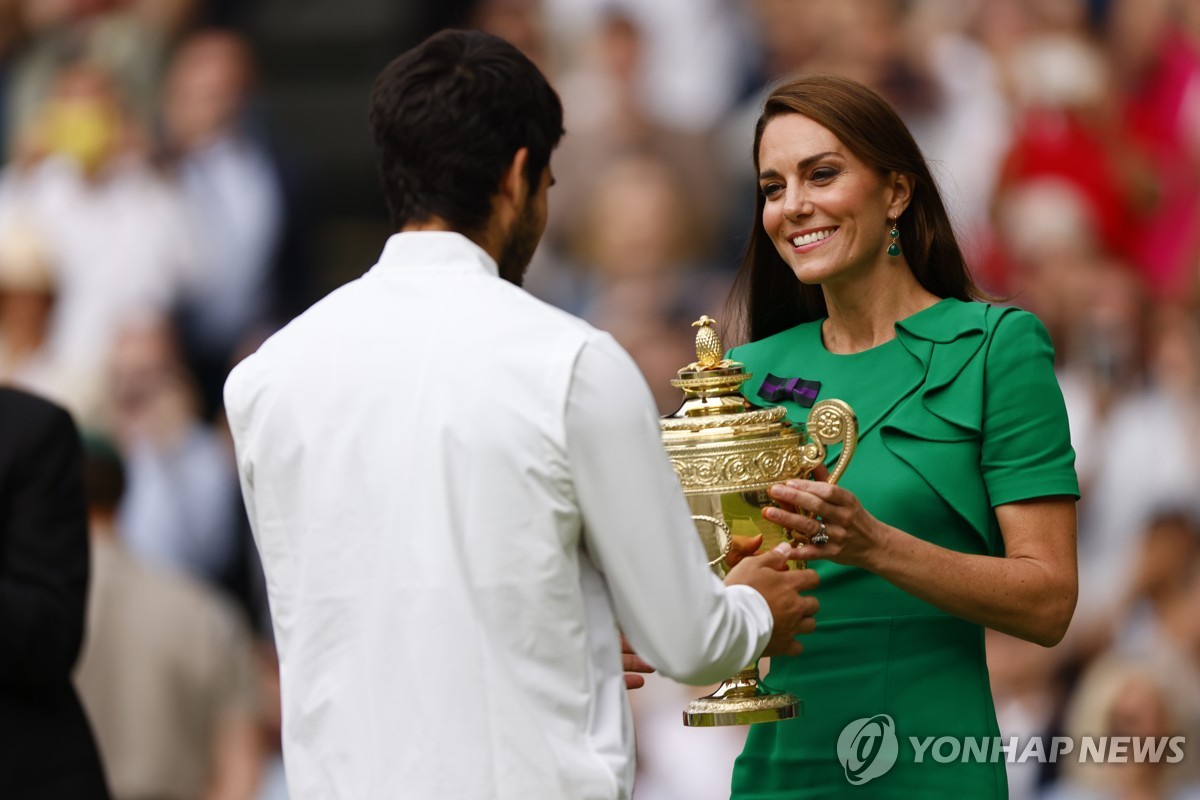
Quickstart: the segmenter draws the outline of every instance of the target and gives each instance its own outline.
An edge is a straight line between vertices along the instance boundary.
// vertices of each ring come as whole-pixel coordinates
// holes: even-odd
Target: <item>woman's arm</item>
[[[1004,557],[960,553],[933,544],[877,520],[865,510],[854,495],[842,487],[818,481],[794,480],[770,488],[772,498],[796,509],[764,508],[766,518],[811,537],[822,524],[809,514],[823,518],[829,543],[804,547],[811,560],[824,559],[869,570],[911,594],[951,614],[1048,647],[1057,644],[1065,634],[1075,607],[1078,588],[1076,558],[1076,511],[1073,497],[1049,497],[1005,504],[995,508],[1006,552]]]

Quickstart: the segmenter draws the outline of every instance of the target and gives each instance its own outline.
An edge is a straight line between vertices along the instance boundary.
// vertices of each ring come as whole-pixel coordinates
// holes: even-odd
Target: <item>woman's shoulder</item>
[[[949,342],[966,336],[982,334],[986,340],[999,338],[1009,341],[1046,338],[1046,329],[1038,317],[1030,311],[1015,306],[999,305],[980,301],[945,298],[926,309],[897,323],[897,327],[911,335],[937,343]]]
[[[729,357],[737,361],[755,360],[772,357],[777,353],[785,352],[793,353],[810,343],[819,342],[819,331],[824,318],[802,323],[770,336],[732,348],[729,352]]]

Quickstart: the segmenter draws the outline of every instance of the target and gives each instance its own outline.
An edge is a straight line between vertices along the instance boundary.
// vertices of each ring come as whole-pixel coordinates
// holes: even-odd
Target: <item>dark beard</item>
[[[527,202],[515,223],[501,249],[498,260],[498,265],[500,277],[518,286],[522,285],[527,269],[541,238],[540,225],[532,202]]]

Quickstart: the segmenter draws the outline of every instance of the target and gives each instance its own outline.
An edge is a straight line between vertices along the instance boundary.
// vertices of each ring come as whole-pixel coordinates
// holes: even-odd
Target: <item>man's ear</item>
[[[528,156],[528,148],[522,147],[516,151],[511,162],[502,177],[500,187],[501,198],[517,207],[521,207],[527,200],[530,190],[526,176],[526,167]]]

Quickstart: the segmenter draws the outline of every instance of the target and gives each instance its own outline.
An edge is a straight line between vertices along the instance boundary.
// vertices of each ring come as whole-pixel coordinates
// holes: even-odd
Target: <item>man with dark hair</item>
[[[487,250],[495,249],[501,277],[519,285],[545,226],[545,192],[540,184],[549,178],[550,155],[564,133],[562,106],[556,93],[527,59],[517,60],[482,33],[460,34],[446,32],[392,61],[375,82],[370,115],[385,198],[394,230],[447,228],[462,233]],[[494,220],[496,190],[515,155],[522,155],[506,190],[531,194],[513,219]],[[489,241],[502,231],[507,233],[496,241]]]
[[[79,654],[83,636],[88,570],[87,516],[82,478],[82,449],[76,428],[68,412],[44,399],[16,390],[0,387],[0,796],[7,800],[97,800],[110,797],[90,727],[71,682],[71,671]]]
[[[545,226],[551,152],[563,133],[560,101],[536,67],[509,43],[480,32],[444,31],[397,59],[377,79],[370,116],[394,229],[377,265],[291,322],[231,372],[224,392],[246,504],[265,571],[280,662],[285,767],[293,800],[324,798],[628,798],[634,775],[632,720],[624,688],[619,627],[642,657],[669,677],[702,685],[731,674],[762,653],[798,653],[795,634],[812,630],[816,601],[798,594],[817,583],[812,572],[784,569],[800,553],[787,547],[738,564],[723,583],[705,567],[702,546],[659,438],[655,406],[632,360],[607,336],[516,288]]]

